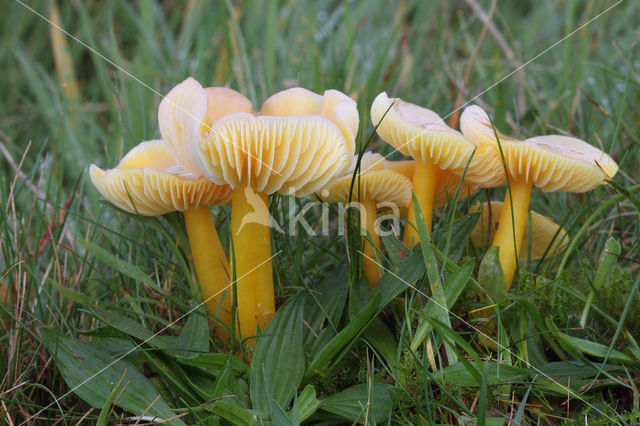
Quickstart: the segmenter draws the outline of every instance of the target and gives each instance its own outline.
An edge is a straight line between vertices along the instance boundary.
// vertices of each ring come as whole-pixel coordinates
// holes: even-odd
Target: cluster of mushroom
[[[535,258],[556,253],[567,241],[566,233],[558,225],[535,213],[531,214],[532,249],[521,247],[529,221],[529,199],[534,185],[544,192],[558,191],[583,192],[593,189],[615,175],[619,167],[610,156],[585,142],[576,138],[559,135],[540,136],[522,140],[506,136],[495,129],[487,113],[477,105],[468,106],[461,115],[460,131],[450,128],[434,111],[397,99],[391,99],[383,92],[374,100],[371,111],[372,121],[378,125],[377,131],[381,138],[404,154],[414,158],[413,189],[424,216],[427,227],[430,232],[434,195],[444,179],[442,172],[447,171],[483,189],[508,185],[504,203],[486,203],[480,208],[484,213],[472,236],[476,245],[483,245],[483,234],[492,239],[492,246],[498,246],[500,261],[508,288],[514,276],[519,258]],[[404,241],[408,246],[416,242],[414,209],[410,207]]]
[[[376,221],[378,208],[391,203],[400,208],[409,208],[404,240],[409,247],[417,241],[414,211],[411,205],[412,190],[420,205],[430,232],[433,208],[444,204],[458,191],[458,200],[473,194],[478,187],[495,187],[509,183],[503,210],[497,202],[483,207],[487,217],[499,217],[492,243],[500,248],[500,260],[508,283],[512,280],[528,218],[528,205],[532,184],[545,191],[560,190],[577,192],[589,190],[615,174],[617,166],[609,156],[577,139],[554,135],[518,141],[493,131],[488,115],[477,106],[468,107],[461,116],[461,133],[449,127],[435,112],[398,99],[389,99],[384,92],[377,96],[370,111],[379,136],[404,154],[413,157],[414,161],[387,161],[379,154],[365,153],[357,163],[355,140],[359,125],[357,105],[349,96],[332,89],[320,95],[301,88],[287,89],[268,98],[256,114],[249,99],[230,89],[216,87],[204,88],[191,77],[173,88],[159,106],[158,119],[162,140],[143,142],[128,153],[115,168],[105,171],[92,164],[90,171],[92,181],[104,197],[121,209],[139,215],[160,215],[175,211],[183,212],[198,282],[208,310],[216,319],[216,336],[226,338],[233,329],[249,344],[275,313],[268,195],[278,192],[286,195],[303,196],[317,195],[325,201],[347,203],[351,198],[359,204],[363,231],[364,271],[373,288],[381,273],[376,260],[380,248]],[[231,207],[231,263],[219,241],[208,207],[230,203]],[[473,237],[478,244],[484,233],[493,234],[494,221],[483,220]],[[559,227],[532,213],[532,226],[537,236],[540,223],[552,224],[552,236]],[[558,248],[565,237],[562,233],[553,247]]]
[[[143,142],[126,155],[115,169],[104,171],[92,164],[90,172],[92,181],[104,197],[123,210],[143,215],[159,215],[183,210],[196,273],[207,309],[218,319],[217,336],[226,337],[228,329],[235,329],[243,339],[252,339],[260,326],[264,328],[275,312],[268,196],[276,191],[287,195],[306,196],[322,189],[347,168],[354,154],[359,119],[355,102],[341,92],[329,89],[322,96],[300,88],[287,90],[274,95],[264,103],[259,113],[254,113],[251,102],[239,93],[227,88],[204,88],[191,77],[172,89],[159,106],[158,118],[162,140]],[[235,255],[230,267],[210,216],[209,205],[231,202],[231,250]],[[235,319],[232,310],[234,298],[237,306]],[[235,285],[231,285],[232,270],[236,275]]]

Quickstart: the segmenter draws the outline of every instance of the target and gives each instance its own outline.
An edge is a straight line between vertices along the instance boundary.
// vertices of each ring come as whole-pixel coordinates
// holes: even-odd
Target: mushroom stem
[[[376,202],[371,200],[361,201],[360,216],[360,225],[364,236],[362,240],[363,248],[363,268],[372,289],[374,288],[380,277],[378,266],[376,260],[376,248],[380,247],[378,232],[375,226],[377,217],[376,210]],[[371,242],[375,243],[372,246]]]
[[[492,246],[499,246],[499,258],[504,274],[508,291],[513,279],[517,266],[517,252],[520,248],[528,218],[529,205],[532,186],[531,182],[518,181],[510,179],[510,192],[508,188],[499,218],[498,227],[493,239]]]
[[[217,316],[222,323],[231,328],[232,324],[232,291],[229,285],[229,264],[225,253],[221,244],[207,206],[201,205],[197,207],[190,207],[184,213],[185,223],[196,273],[205,306],[212,315]],[[228,333],[224,327],[218,326],[213,328],[215,335],[222,339],[228,339]]]
[[[233,242],[234,260],[236,277],[237,313],[241,337],[245,339],[256,335],[258,324],[264,329],[275,312],[275,303],[273,285],[269,221],[268,194],[255,192],[251,187],[239,187],[233,190],[231,218],[230,226]],[[251,339],[249,343],[255,345],[255,340]]]
[[[426,161],[422,161],[416,160],[413,181],[413,190],[421,208],[428,231],[432,231],[432,215],[434,195],[436,190],[438,166],[430,160]],[[404,243],[409,247],[419,242],[419,237],[416,231],[416,220],[412,202],[408,208],[407,225],[405,228]]]

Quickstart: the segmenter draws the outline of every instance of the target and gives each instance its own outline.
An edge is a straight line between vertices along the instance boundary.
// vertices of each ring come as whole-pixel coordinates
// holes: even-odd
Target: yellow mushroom
[[[413,183],[413,190],[423,213],[427,228],[431,230],[434,195],[438,186],[438,170],[447,170],[459,176],[463,174],[469,160],[473,159],[468,168],[465,177],[468,181],[484,187],[498,186],[504,182],[504,173],[500,174],[500,159],[492,145],[475,145],[464,137],[461,133],[449,127],[435,112],[397,98],[391,100],[384,91],[376,97],[371,108],[371,115],[374,125],[378,125],[377,132],[381,138],[404,154],[416,159]],[[409,223],[405,231],[404,243],[409,245],[418,241],[415,226],[414,210],[410,205],[408,219]]]
[[[184,150],[186,160],[216,184],[228,184],[233,188],[231,222],[238,307],[238,317],[242,338],[249,338],[256,335],[258,325],[264,328],[275,312],[275,305],[271,259],[270,222],[268,195],[277,192],[299,196],[307,195],[320,190],[347,167],[355,149],[355,137],[358,127],[358,115],[355,102],[340,92],[331,89],[322,96],[301,88],[294,88],[275,94],[266,101],[258,115],[245,111],[222,116],[199,127],[197,141]],[[195,80],[189,79],[176,87],[181,92],[174,97],[178,111],[187,110],[191,115],[188,119],[176,111],[175,116],[182,121],[205,121],[203,106],[207,93]],[[184,124],[181,128],[190,133],[196,125]],[[236,103],[246,105],[248,101]]]
[[[499,247],[499,256],[508,288],[513,278],[517,267],[517,253],[521,245],[528,216],[529,204],[532,186],[536,186],[544,192],[560,191],[575,192],[584,192],[593,189],[615,175],[618,167],[611,157],[598,149],[581,140],[572,137],[557,135],[539,136],[522,141],[497,133],[503,153],[509,177],[509,186],[505,198],[505,205],[498,220],[499,225],[491,245]],[[480,107],[474,105],[465,109],[461,117],[460,126],[464,135],[475,143],[484,145],[493,144],[497,147],[497,141],[488,114]]]
[[[472,195],[479,187],[465,179],[460,183],[460,177],[447,170],[438,169],[436,177],[437,185],[434,195],[433,204],[433,208],[441,207],[447,204],[454,196],[459,186],[461,187],[458,195],[458,201],[465,199]],[[416,160],[405,160],[401,161],[385,161],[384,168],[401,174],[413,181]]]
[[[376,260],[376,248],[380,250],[379,233],[375,226],[377,219],[377,203],[391,204],[400,208],[408,206],[411,200],[411,181],[401,174],[384,169],[384,158],[378,154],[368,152],[363,155],[360,166],[361,173],[356,176],[353,186],[352,201],[359,201],[360,221],[362,231],[365,236],[363,240],[363,268],[372,289],[380,277],[380,273]],[[355,157],[349,171],[341,178],[320,192],[320,197],[326,202],[345,203],[349,202],[349,197],[352,186],[353,172],[356,161]]]
[[[527,260],[525,259],[537,260],[545,257],[549,258],[558,254],[568,245],[569,239],[566,231],[557,224],[548,218],[531,210],[531,224],[527,219],[523,233],[525,241],[522,246],[518,254],[519,259]],[[471,235],[471,239],[476,247],[485,247],[490,244],[495,234],[499,224],[499,219],[504,203],[493,201],[490,204],[486,202],[480,207],[471,208],[470,212],[481,211],[482,214],[481,219],[473,230]],[[531,247],[526,243],[527,235],[531,235]]]
[[[231,196],[231,188],[227,185],[220,186],[182,168],[176,161],[163,140],[154,140],[141,143],[124,156],[116,167],[105,171],[95,165],[90,166],[90,176],[93,183],[102,195],[113,204],[129,213],[151,216],[163,215],[175,211],[183,211],[195,268],[204,301],[209,312],[215,315],[228,327],[232,326],[232,302],[231,291],[225,291],[229,283],[229,265],[210,215],[209,206],[229,203]],[[216,327],[215,332],[218,337],[223,338],[228,337],[226,331],[221,327]]]

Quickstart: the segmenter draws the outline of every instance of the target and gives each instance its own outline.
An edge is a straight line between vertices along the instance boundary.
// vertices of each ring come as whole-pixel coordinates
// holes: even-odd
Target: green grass
[[[133,415],[174,412],[185,423],[315,422],[448,423],[591,423],[637,423],[640,418],[639,204],[640,154],[640,9],[634,0],[623,2],[510,77],[501,79],[615,3],[585,0],[513,2],[498,1],[490,29],[480,47],[463,96],[491,109],[497,129],[517,137],[568,132],[610,153],[621,167],[614,183],[581,195],[534,191],[530,208],[564,225],[573,241],[570,250],[542,263],[526,265],[511,291],[490,314],[499,320],[497,350],[488,349],[479,334],[487,319],[468,312],[481,306],[476,283],[488,285],[489,261],[467,244],[467,208],[486,199],[484,191],[436,216],[433,245],[399,256],[397,239],[385,239],[387,273],[373,294],[358,277],[357,263],[346,265],[347,253],[343,237],[274,234],[276,298],[280,311],[255,350],[251,366],[239,361],[222,341],[202,345],[207,322],[196,306],[186,234],[179,214],[143,219],[119,211],[100,198],[87,176],[90,162],[108,168],[140,141],[158,137],[157,108],[162,95],[189,75],[206,85],[228,85],[248,96],[257,108],[271,93],[296,84],[318,92],[334,87],[357,98],[362,117],[361,142],[374,132],[367,108],[380,90],[430,108],[445,116],[450,113],[484,24],[464,1],[338,2],[321,1],[213,2],[113,2],[59,2],[61,26],[96,52],[66,36],[80,96],[65,94],[53,57],[49,24],[17,2],[7,1],[0,19],[0,283],[8,289],[8,303],[1,305],[0,360],[0,415],[6,423],[111,422]],[[411,281],[430,297],[426,275],[458,290],[447,317],[415,292],[404,291]],[[584,329],[578,324],[608,238],[618,241],[621,250],[594,296]],[[300,207],[309,201],[272,197],[272,212],[284,229],[289,225],[281,207],[293,201]],[[217,208],[216,218],[223,242],[227,242],[228,208]],[[70,394],[70,389],[127,352],[127,356]],[[368,148],[387,155],[393,150],[374,135]],[[411,346],[419,324],[428,324],[425,342]],[[49,1],[28,3],[43,16],[49,16]],[[437,269],[424,272],[426,259],[437,259]],[[490,190],[491,200],[501,200],[505,189]],[[309,212],[310,224],[319,218],[316,210]],[[490,1],[477,1],[488,12]]]

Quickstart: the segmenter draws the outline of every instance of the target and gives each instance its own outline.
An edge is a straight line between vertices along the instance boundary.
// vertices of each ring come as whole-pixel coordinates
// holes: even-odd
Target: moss
[[[584,308],[585,302],[573,293],[559,288],[550,279],[525,273],[521,276],[520,285],[517,291],[520,297],[525,297],[536,305],[540,310],[542,316],[550,315],[557,326],[561,328],[572,329],[570,333],[580,337],[601,339],[607,336],[612,336],[615,331],[615,325],[606,320],[594,309],[590,310],[586,325],[583,330],[578,323]],[[605,282],[594,298],[593,305],[597,307],[615,319],[619,319],[629,298],[634,285],[629,269],[616,263],[608,275]],[[571,269],[565,270],[561,275],[558,282],[561,286],[581,295],[586,299],[591,289],[591,285],[595,272],[595,266],[591,263],[584,260],[574,262]],[[636,292],[633,303],[625,321],[626,329],[635,336],[640,335],[640,295]]]

